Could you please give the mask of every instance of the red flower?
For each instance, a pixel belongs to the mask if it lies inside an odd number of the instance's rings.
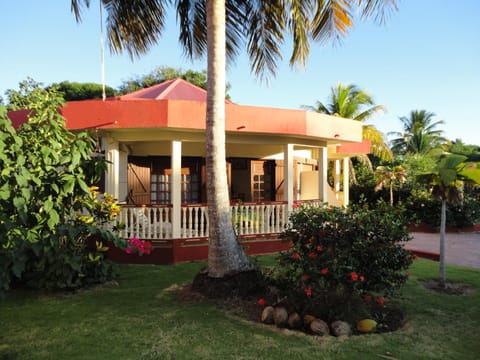
[[[259,298],[257,302],[259,305],[264,306],[266,302],[264,298]]]
[[[376,301],[379,305],[383,306],[385,304],[385,300],[382,298],[377,298]]]
[[[303,274],[302,278],[304,279],[302,280],[308,280],[310,277],[311,276],[307,274]]]
[[[308,256],[310,257],[308,258],[315,259],[317,256],[317,254],[313,252],[310,252]]]
[[[358,274],[355,272],[351,272],[350,274],[352,281],[357,281],[358,279]]]
[[[309,296],[309,298],[312,294],[312,290],[311,288],[307,288],[305,291],[306,296]]]
[[[294,259],[299,259],[300,258],[300,254],[299,253],[295,253],[291,255],[291,258]]]
[[[326,268],[324,268],[320,271],[322,275],[326,275],[328,273],[328,269]]]
[[[315,239],[312,235],[309,240],[309,243],[313,243],[315,240]]]
[[[362,283],[365,279],[363,275],[360,275],[359,278]]]
[[[299,207],[301,205],[297,202],[295,202],[292,204],[292,208],[294,209]]]
[[[319,252],[323,251],[323,247],[320,245],[319,244],[316,248],[317,251]]]
[[[372,298],[371,295],[365,295],[363,298],[366,303],[369,303],[370,302]]]

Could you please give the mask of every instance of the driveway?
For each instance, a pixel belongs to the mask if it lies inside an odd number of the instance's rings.
[[[474,232],[470,233],[446,233],[446,263],[471,267],[480,268],[480,232]],[[407,243],[406,248],[430,253],[439,254],[440,233],[428,233],[412,232],[413,239]]]

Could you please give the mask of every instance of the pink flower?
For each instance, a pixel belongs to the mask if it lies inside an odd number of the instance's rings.
[[[328,273],[328,269],[326,268],[324,268],[320,271],[322,275],[326,275]]]
[[[259,298],[257,302],[259,305],[264,306],[266,302],[264,298]]]
[[[363,275],[360,275],[359,278],[362,283],[365,279]]]
[[[319,252],[323,251],[323,247],[320,245],[319,244],[316,248],[317,251]]]
[[[128,246],[125,250],[125,253],[130,254],[134,253],[133,252],[133,249],[129,247]]]
[[[357,281],[358,279],[358,274],[355,272],[351,272],[350,274],[352,281]]]
[[[299,253],[295,253],[291,255],[291,258],[296,260],[297,259],[301,258],[300,257],[300,254]]]
[[[312,294],[312,290],[311,288],[307,288],[305,291],[306,296],[310,297]]]
[[[377,298],[376,301],[379,305],[383,306],[385,304],[385,300],[382,298]]]

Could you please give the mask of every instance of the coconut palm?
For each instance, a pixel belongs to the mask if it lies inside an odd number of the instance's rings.
[[[393,151],[398,154],[402,155],[407,154],[427,154],[446,145],[448,141],[443,136],[443,130],[435,129],[440,125],[444,124],[444,121],[434,121],[435,114],[424,110],[412,110],[409,117],[400,117],[400,120],[403,124],[403,132],[392,132],[388,134],[396,137],[391,142]]]
[[[462,155],[450,154],[442,157],[437,165],[431,172],[423,174],[418,177],[419,181],[428,184],[431,189],[432,196],[437,199],[441,200],[440,246],[440,258],[439,281],[440,286],[445,287],[446,281],[445,252],[446,207],[447,203],[456,204],[463,202],[463,187],[465,183],[476,185],[480,185],[480,163],[476,163],[464,162],[468,158]]]
[[[393,207],[393,188],[396,182],[401,185],[405,183],[407,179],[407,173],[405,169],[400,165],[392,167],[386,166],[378,166],[376,169],[375,174],[378,178],[377,185],[376,183],[375,191],[378,191],[387,186],[389,187],[390,197],[390,203]]]
[[[293,51],[289,61],[291,65],[297,64],[304,65],[309,54],[310,40],[321,41],[344,36],[353,23],[353,9],[358,6],[364,18],[374,16],[382,21],[388,11],[396,8],[396,0],[310,0],[306,1],[290,0],[286,1],[272,0],[176,0],[174,4],[180,29],[179,41],[188,56],[193,58],[207,54],[208,65],[206,138],[207,146],[207,185],[210,229],[209,244],[208,276],[219,277],[249,269],[250,265],[235,235],[229,212],[228,184],[225,175],[225,138],[224,123],[225,75],[226,59],[234,57],[244,43],[250,58],[252,71],[261,78],[276,72],[276,65],[281,58],[281,46],[285,41],[287,32],[291,34]],[[173,1],[152,0],[122,1],[100,0],[107,12],[107,28],[110,47],[113,52],[128,52],[132,57],[144,54],[156,43],[162,34],[167,10],[165,6]],[[79,21],[82,7],[90,5],[90,0],[71,0],[72,10]]]
[[[339,83],[336,87],[332,87],[329,98],[329,103],[325,104],[319,101],[316,102],[315,106],[303,106],[303,108],[321,113],[361,121],[363,122],[371,118],[372,116],[385,110],[382,105],[375,105],[373,98],[365,91],[352,84],[346,85]],[[392,153],[382,133],[372,125],[365,124],[363,127],[363,139],[371,141],[371,149],[372,153],[381,159],[389,161],[393,159]],[[370,162],[364,158],[363,160],[371,167]]]

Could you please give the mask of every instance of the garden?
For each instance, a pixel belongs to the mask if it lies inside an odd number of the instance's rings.
[[[105,169],[105,160],[90,155],[95,153],[95,137],[88,132],[74,133],[67,131],[58,109],[62,103],[61,96],[53,90],[36,89],[30,96],[31,118],[16,131],[2,109],[0,115],[0,240],[0,359],[184,359],[312,358],[351,358],[422,359],[475,358],[480,349],[476,334],[480,321],[479,299],[480,270],[449,266],[447,282],[444,259],[440,258],[440,275],[438,263],[417,259],[402,246],[411,238],[407,227],[415,221],[439,225],[443,235],[447,221],[458,227],[478,223],[478,197],[479,169],[462,154],[439,155],[428,171],[418,170],[420,158],[403,158],[403,165],[378,165],[376,172],[368,172],[357,163],[357,187],[351,193],[360,194],[348,208],[301,206],[292,211],[288,226],[280,235],[291,245],[289,250],[276,255],[249,259],[252,268],[219,278],[207,276],[208,264],[196,263],[162,266],[119,265],[109,262],[106,255],[112,243],[132,256],[143,256],[155,250],[149,242],[134,238],[127,240],[116,236],[118,206],[112,197],[91,186]],[[107,222],[115,224],[109,232],[102,225]],[[407,181],[407,173],[417,175]]]

